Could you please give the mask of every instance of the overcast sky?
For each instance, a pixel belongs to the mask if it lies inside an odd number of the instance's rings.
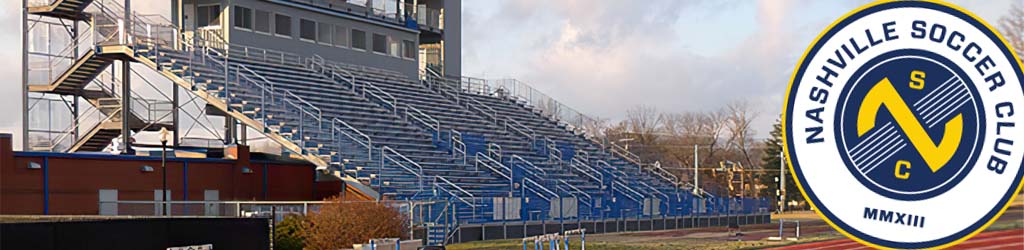
[[[751,103],[759,114],[754,124],[758,137],[764,137],[781,109],[784,92],[794,65],[813,38],[835,19],[868,1],[731,1],[621,0],[597,1],[518,0],[498,1],[468,0],[463,2],[463,75],[489,78],[517,78],[585,113],[614,120],[621,119],[627,108],[641,104],[653,106],[664,112],[704,111],[719,109],[730,102],[741,100]],[[13,133],[20,140],[21,57],[20,0],[2,0],[0,4],[0,48],[0,58],[4,63],[0,70],[0,106],[0,133]],[[960,0],[952,1],[993,24],[1003,15],[1011,4],[1022,0]],[[132,1],[140,12],[166,14],[170,6],[166,0]]]

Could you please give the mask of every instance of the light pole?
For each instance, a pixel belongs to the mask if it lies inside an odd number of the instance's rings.
[[[168,137],[168,131],[165,127],[160,129],[160,140],[162,147],[161,167],[162,171],[162,187],[161,191],[162,195],[162,203],[161,208],[163,217],[168,215],[167,206],[168,197],[167,190],[167,176],[166,157]]]

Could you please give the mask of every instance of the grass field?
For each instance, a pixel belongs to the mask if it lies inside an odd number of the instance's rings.
[[[773,223],[760,225],[747,225],[742,227],[743,236],[729,235],[727,228],[721,227],[652,231],[624,233],[592,234],[587,235],[587,249],[607,249],[611,250],[628,249],[650,250],[657,249],[758,249],[841,239],[845,238],[829,226],[814,213],[809,211],[803,211],[772,216]],[[995,223],[986,230],[986,232],[1024,228],[1024,202],[1019,195],[1013,206]],[[446,249],[463,250],[496,249],[519,250],[523,249],[521,239],[513,240],[499,240],[483,241],[449,245]],[[768,236],[778,236],[778,219],[783,219],[788,221],[797,220],[801,221],[801,238],[797,241],[767,241]],[[570,243],[570,249],[579,249],[580,243],[579,237],[575,236]],[[791,224],[787,224],[787,238],[793,235]],[[530,243],[527,249],[533,249],[534,245]]]

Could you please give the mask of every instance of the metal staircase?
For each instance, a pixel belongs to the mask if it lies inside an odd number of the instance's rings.
[[[84,12],[85,8],[89,6],[94,0],[51,0],[48,4],[31,7],[26,8],[30,14],[60,18],[78,21],[85,21],[89,18],[88,14]],[[38,4],[39,0],[29,4]]]
[[[70,151],[102,149],[123,132],[119,126],[121,106],[134,107],[138,105],[122,105],[113,91],[86,90],[86,86],[117,60],[125,60],[139,63],[155,71],[175,84],[188,90],[221,114],[255,130],[267,138],[281,145],[284,156],[308,161],[322,171],[332,174],[328,170],[333,152],[324,149],[331,122],[323,122],[322,111],[291,92],[276,90],[272,83],[243,66],[229,64],[226,55],[213,44],[225,44],[218,36],[186,35],[169,21],[160,17],[146,16],[125,12],[116,1],[56,1],[46,6],[29,7],[30,13],[86,21],[91,25],[71,47],[60,53],[65,58],[78,58],[47,86],[31,86],[31,92],[83,96],[106,116],[75,143]],[[379,198],[377,192],[341,172],[334,171],[336,175],[369,199]],[[154,125],[135,115],[130,115],[132,129],[159,128],[163,125]],[[81,55],[76,55],[78,42],[87,43],[90,36],[94,47]],[[130,14],[131,25],[124,25],[124,19]],[[84,11],[91,6],[89,14]],[[77,131],[79,125],[72,127]]]

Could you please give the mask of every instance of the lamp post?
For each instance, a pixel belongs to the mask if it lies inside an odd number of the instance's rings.
[[[162,147],[161,167],[162,171],[162,187],[161,191],[162,195],[162,201],[161,210],[163,216],[168,216],[168,211],[167,203],[168,199],[167,188],[167,178],[166,157],[168,137],[169,131],[164,127],[160,131],[160,140]]]

